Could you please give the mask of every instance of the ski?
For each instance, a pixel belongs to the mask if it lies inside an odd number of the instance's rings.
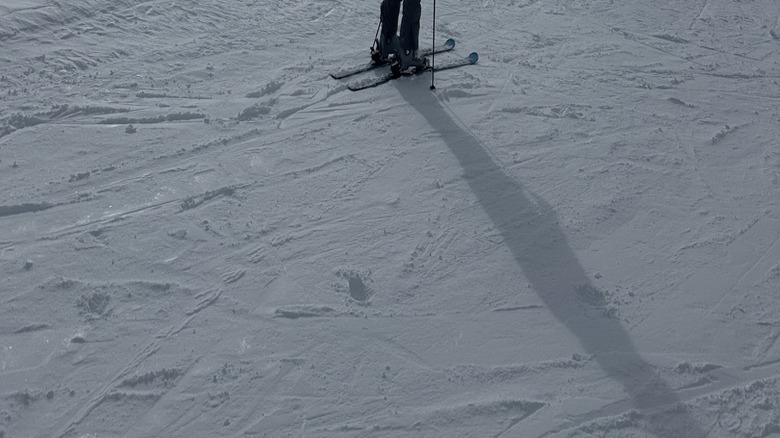
[[[388,73],[379,77],[367,78],[349,83],[348,88],[352,91],[357,91],[378,86],[400,77],[416,75],[433,70],[435,72],[461,67],[474,64],[478,61],[478,53],[472,52],[468,57],[452,59],[447,61],[437,62],[433,68],[429,67],[407,72],[403,72],[399,75]]]
[[[373,61],[363,66],[349,69],[345,69],[337,72],[331,73],[330,76],[335,79],[342,79],[375,69],[380,67],[389,65],[389,62],[375,62]],[[426,57],[435,54],[451,51],[455,46],[455,42],[453,39],[449,39],[435,48],[429,47],[421,50],[421,56]]]

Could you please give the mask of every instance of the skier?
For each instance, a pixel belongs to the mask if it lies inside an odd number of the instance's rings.
[[[393,71],[397,74],[408,69],[420,69],[426,67],[427,59],[419,56],[418,47],[418,40],[420,24],[421,9],[420,0],[383,0],[381,6],[381,34],[375,45],[376,47],[371,57],[377,62],[391,62]],[[403,1],[403,13],[399,36],[396,32],[398,27],[398,19],[402,1]]]

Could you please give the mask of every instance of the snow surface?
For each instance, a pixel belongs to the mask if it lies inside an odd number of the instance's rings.
[[[437,74],[435,92],[426,74],[355,93],[327,73],[366,62],[378,20],[379,0],[2,0],[0,9],[0,438],[15,437],[411,436],[452,437],[780,437],[780,65],[780,3],[776,0],[438,0],[436,36],[459,41],[451,57],[479,51],[479,64]],[[431,41],[431,2],[424,2],[421,41]]]

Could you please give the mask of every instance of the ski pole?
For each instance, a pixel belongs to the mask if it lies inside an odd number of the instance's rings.
[[[430,89],[435,90],[434,80],[435,58],[435,46],[436,40],[435,42],[436,20],[436,0],[433,0],[433,23],[432,30],[433,28],[432,35],[433,33],[432,42],[432,48],[431,71],[431,84]]]
[[[378,25],[376,33],[374,42],[372,45],[371,49],[372,51],[376,48],[377,49],[379,48],[378,43],[378,39],[381,26],[382,22],[381,11],[380,13],[380,21]]]

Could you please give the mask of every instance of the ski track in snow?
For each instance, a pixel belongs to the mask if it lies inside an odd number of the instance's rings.
[[[778,220],[780,109],[780,4],[768,0],[695,2],[520,0],[441,3],[437,8],[437,35],[458,40],[454,55],[479,51],[479,64],[437,74],[435,93],[424,74],[353,94],[327,73],[364,62],[378,19],[379,2],[282,0],[216,2],[11,0],[0,8],[0,436],[295,436],[780,437],[780,300],[780,224]],[[430,4],[423,3],[421,42],[430,41]]]

